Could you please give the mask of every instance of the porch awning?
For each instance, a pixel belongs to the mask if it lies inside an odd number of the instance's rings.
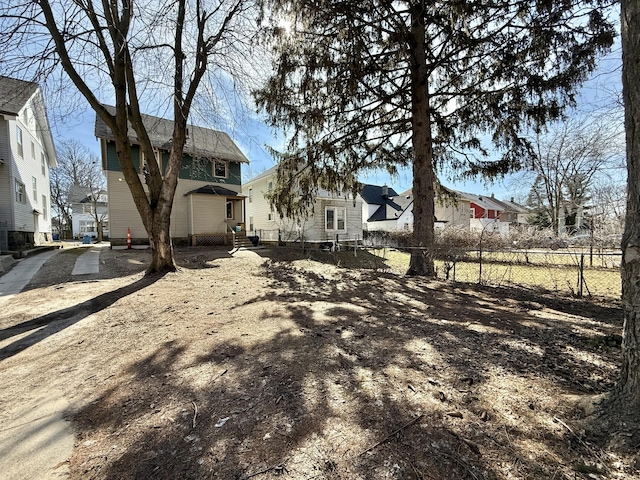
[[[196,189],[188,192],[183,195],[186,196],[196,194],[207,194],[224,196],[228,198],[232,198],[241,199],[246,197],[234,191],[218,185],[206,185]]]

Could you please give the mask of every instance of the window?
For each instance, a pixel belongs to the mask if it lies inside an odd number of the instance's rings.
[[[16,126],[16,135],[18,151],[18,155],[23,158],[23,144],[22,131],[20,127]]]
[[[213,173],[215,178],[227,178],[227,163],[223,161],[215,160],[214,159],[213,166]]]
[[[82,220],[79,222],[80,232],[83,233],[87,233],[92,232],[96,230],[95,226],[95,222],[92,220]]]
[[[22,204],[26,203],[26,194],[25,185],[19,181],[15,180],[15,201]]]
[[[233,211],[233,202],[231,201],[227,201],[226,204],[226,218],[228,219],[232,219],[234,218]]]
[[[253,216],[250,216],[249,219],[249,231],[253,232],[254,228]]]
[[[252,197],[253,193],[252,188],[249,188],[248,200],[250,204],[251,202],[252,204]]]
[[[327,209],[326,212],[326,230],[334,230],[335,214],[335,210],[333,209]]]
[[[327,207],[325,214],[325,226],[326,230],[345,230],[346,224],[346,212],[344,208],[332,207]]]
[[[37,195],[38,197],[37,190],[37,179],[34,177],[32,177],[32,187],[33,199],[36,204],[37,202]]]
[[[33,141],[30,142],[31,146],[31,156],[34,161],[36,157],[35,150],[35,145]]]
[[[42,175],[46,177],[46,162],[45,155],[42,151],[41,156],[41,171]]]
[[[475,212],[474,208],[470,208],[470,218],[475,218]]]
[[[145,171],[145,166],[149,164],[148,163],[147,158],[142,150],[142,147],[140,147],[140,153],[141,171]],[[157,165],[162,169],[162,166],[160,161],[161,155],[160,156],[160,151],[154,149],[154,159]]]
[[[86,214],[93,214],[94,212],[94,210],[93,205],[89,205],[85,204],[83,206],[83,213]]]
[[[47,212],[48,211],[47,206],[47,197],[44,195],[42,195],[42,201],[43,215],[43,219],[46,220],[47,220],[48,215]]]
[[[273,190],[273,182],[271,181],[269,182],[268,183],[268,189],[269,191]]]
[[[273,219],[273,212],[270,212],[268,215],[268,221],[272,221]]]

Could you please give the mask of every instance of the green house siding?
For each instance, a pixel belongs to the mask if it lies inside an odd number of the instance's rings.
[[[181,169],[179,174],[179,178],[184,179],[196,180],[204,182],[237,185],[241,185],[241,166],[239,162],[229,162],[227,178],[214,178],[212,164],[208,159],[198,159],[194,160],[192,156],[184,154]],[[115,146],[112,142],[108,142],[106,149],[106,170],[113,171],[121,171],[120,165],[116,153]],[[131,145],[131,155],[136,171],[140,173],[139,169],[140,161],[140,149],[138,145]],[[169,152],[162,151],[162,168],[165,172],[169,159]]]

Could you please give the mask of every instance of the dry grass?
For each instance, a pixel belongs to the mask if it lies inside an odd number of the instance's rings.
[[[148,259],[148,252],[102,251],[102,273],[79,281],[67,275],[69,256],[58,255],[43,271],[44,277],[2,313],[0,419],[12,416],[16,408],[47,387],[61,389],[72,406],[67,413],[76,431],[77,445],[70,461],[71,477],[77,479],[278,479],[476,479],[591,478],[639,478],[633,452],[599,448],[580,432],[592,424],[585,412],[611,388],[618,372],[620,307],[599,305],[509,290],[449,284],[395,275],[389,258],[350,252],[335,254],[266,250],[229,255],[226,251],[189,248],[178,251],[181,272],[154,279],[143,279],[141,272]],[[24,333],[29,325],[43,329]]]
[[[498,286],[515,285],[527,288],[540,289],[564,295],[568,294],[575,295],[579,294],[578,271],[578,264],[580,260],[580,253],[573,252],[562,254],[546,252],[483,252],[482,273],[476,251],[468,256],[469,260],[458,259],[453,270],[453,261],[446,265],[444,261],[436,260],[436,267],[440,278],[444,278],[449,268],[449,279],[460,282],[489,284]],[[583,295],[619,299],[621,294],[621,279],[618,265],[610,257],[597,257],[593,267],[588,266],[588,254],[585,261]],[[370,252],[383,259],[385,265],[390,271],[400,274],[407,271],[411,254],[394,249],[375,249]],[[599,267],[604,263],[605,268]]]

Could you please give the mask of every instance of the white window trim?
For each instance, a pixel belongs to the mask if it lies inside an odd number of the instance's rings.
[[[15,201],[22,204],[26,204],[26,188],[24,184],[16,179],[13,181],[15,182],[14,189],[14,195]]]
[[[37,181],[36,177],[32,177],[32,191],[34,203],[37,204],[38,202],[38,194]]]
[[[212,163],[212,173],[214,178],[228,178],[229,168],[228,162],[221,160],[214,160]],[[224,176],[217,175],[216,172],[216,165],[218,164],[223,164],[225,168],[225,172]]]
[[[141,174],[144,171],[144,167],[147,162],[146,161],[146,156],[142,148],[142,146],[140,146],[140,170]],[[153,149],[154,153],[154,159],[156,163],[160,169],[162,174],[161,155],[160,150],[156,149]]]
[[[23,158],[24,154],[23,149],[24,151],[23,144],[23,134],[22,129],[18,126],[16,126],[16,139],[18,151],[17,152],[19,156],[19,157]]]
[[[233,201],[229,200],[227,200],[226,203],[226,219],[228,220],[232,220],[234,217],[234,208]],[[228,210],[229,204],[231,207],[231,216],[229,216],[229,208]]]
[[[346,231],[347,217],[346,208],[342,207],[333,206],[329,206],[325,208],[324,224],[326,231],[338,231],[342,232]],[[334,212],[333,221],[333,228],[327,228],[328,212],[330,210]],[[338,213],[340,210],[343,214],[344,228],[338,228]]]

